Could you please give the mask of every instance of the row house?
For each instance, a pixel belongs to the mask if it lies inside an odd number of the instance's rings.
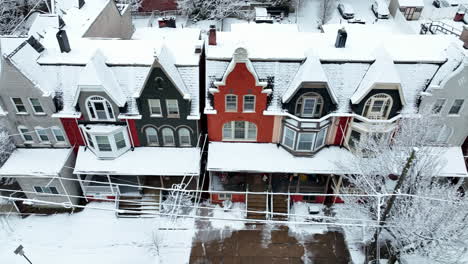
[[[2,61],[2,79],[0,96],[4,115],[8,121],[7,127],[12,135],[18,148],[0,170],[0,176],[16,178],[28,199],[77,204],[82,194],[88,200],[117,200],[120,209],[140,210],[142,200],[156,204],[161,203],[165,195],[157,188],[194,189],[198,187],[200,170],[201,144],[199,68],[202,48],[199,29],[162,29],[146,28],[118,36],[88,37],[89,31],[81,28],[82,24],[74,20],[81,9],[86,10],[87,3],[83,7],[73,8],[61,19],[65,25],[61,26],[57,17],[57,27],[47,27],[41,30],[40,37],[34,34],[26,38],[6,38],[1,41]],[[122,21],[130,18],[121,14],[113,1],[100,0],[87,7],[102,8],[102,12],[98,13],[92,26],[98,25],[102,15],[121,17]],[[110,15],[106,11],[110,4],[119,12]],[[23,163],[29,165],[20,168],[13,173],[15,167]],[[151,205],[148,210],[158,210],[157,206]],[[89,17],[84,17],[82,22],[89,23]],[[28,179],[19,180],[28,175]],[[30,175],[38,175],[37,179]]]
[[[206,48],[206,104],[204,112],[207,116],[209,144],[207,169],[210,176],[211,199],[214,203],[229,200],[246,203],[247,215],[252,218],[264,218],[273,214],[273,218],[283,218],[289,212],[290,204],[297,201],[318,202],[340,202],[340,198],[328,198],[321,196],[303,195],[309,193],[335,193],[347,185],[339,175],[354,172],[345,170],[341,164],[350,157],[353,144],[360,140],[363,134],[376,133],[389,138],[403,115],[415,112],[418,108],[420,93],[426,90],[434,76],[447,77],[437,70],[452,61],[446,50],[459,48],[450,46],[454,39],[436,36],[407,37],[414,43],[403,49],[399,46],[403,36],[387,37],[386,43],[369,43],[361,36],[336,27],[323,33],[284,32],[281,39],[273,38],[271,34],[253,30],[247,31],[241,27],[233,27],[233,32],[217,32],[213,27],[209,32]],[[444,176],[457,176],[466,175],[466,169],[456,166],[445,166]],[[459,147],[448,150],[449,158],[455,153],[459,164],[462,156]],[[418,50],[421,44],[433,42],[430,53]],[[447,142],[448,138],[439,137],[440,142]]]

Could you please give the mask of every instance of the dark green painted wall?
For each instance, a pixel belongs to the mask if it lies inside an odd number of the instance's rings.
[[[187,117],[190,113],[190,102],[184,99],[175,86],[161,69],[155,66],[151,71],[141,95],[137,100],[139,111],[142,116],[142,119],[136,121],[139,139],[142,146],[148,146],[144,129],[148,126],[153,126],[158,130],[159,144],[161,147],[163,144],[161,131],[164,127],[168,127],[174,130],[175,142],[177,147],[179,146],[178,129],[184,127],[188,128],[191,132],[191,142],[192,146],[196,146],[199,132],[198,129],[198,120],[187,120]],[[179,112],[180,114],[179,118],[167,118],[166,99],[178,99]],[[161,103],[162,117],[150,117],[148,99],[160,99]],[[154,80],[158,77],[163,78],[163,81],[158,83]],[[161,83],[161,87],[157,85]]]
[[[322,110],[321,117],[331,112],[332,111],[336,110],[336,106],[332,101],[327,89],[324,85],[323,88],[305,88],[303,87],[296,91],[296,92],[289,102],[284,104],[283,108],[287,109],[289,113],[294,114],[295,114],[295,109],[297,100],[304,94],[307,93],[313,92],[321,95],[323,99],[324,102]]]
[[[395,89],[374,89],[368,93],[359,104],[355,104],[351,106],[353,112],[357,114],[362,115],[363,110],[366,102],[370,97],[376,94],[383,93],[387,94],[391,96],[393,101],[392,107],[389,114],[388,119],[389,119],[395,116],[401,111],[402,107],[401,99],[399,93],[399,91]]]

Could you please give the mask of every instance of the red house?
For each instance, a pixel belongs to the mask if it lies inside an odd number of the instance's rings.
[[[175,10],[177,9],[177,5],[176,0],[143,0],[139,9],[139,11],[144,12],[149,12],[157,10],[160,11]]]

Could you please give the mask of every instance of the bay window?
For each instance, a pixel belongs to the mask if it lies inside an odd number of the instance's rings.
[[[282,142],[282,145],[287,147],[288,149],[299,152],[312,152],[316,151],[325,145],[326,141],[326,137],[328,129],[328,127],[325,127],[318,131],[297,131],[287,126],[284,126]]]
[[[232,121],[225,123],[223,127],[223,140],[240,141],[255,141],[257,137],[257,126],[253,123],[246,121]]]
[[[130,139],[127,130],[126,126],[108,125],[85,125],[87,126],[80,126],[83,131],[87,142],[87,146],[95,153],[97,157],[102,158],[115,158],[119,156],[125,152],[130,148]]]
[[[295,131],[287,127],[284,127],[283,141],[283,145],[284,145],[290,148],[290,149],[294,149],[296,133]]]

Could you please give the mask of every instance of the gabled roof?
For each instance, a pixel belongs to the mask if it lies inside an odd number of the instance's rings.
[[[333,91],[328,85],[328,79],[322,67],[322,65],[318,57],[313,54],[310,50],[306,59],[299,69],[288,89],[282,96],[282,103],[289,101],[296,92],[300,87],[302,83],[325,83],[328,91],[334,103],[338,102],[337,101],[336,96]]]
[[[75,95],[74,101],[75,105],[79,96],[80,91],[84,88],[100,88],[109,95],[116,104],[120,107],[125,106],[126,100],[124,94],[113,73],[110,69],[105,63],[105,57],[98,49],[86,66],[81,72],[77,84],[78,88]]]
[[[383,48],[377,49],[376,59],[374,63],[372,64],[359,85],[357,89],[351,97],[351,104],[357,104],[373,89],[376,84],[394,84],[398,86],[399,91],[402,103],[404,106],[406,103],[406,101],[401,90],[401,80],[399,75],[395,67],[393,60],[391,59]]]

